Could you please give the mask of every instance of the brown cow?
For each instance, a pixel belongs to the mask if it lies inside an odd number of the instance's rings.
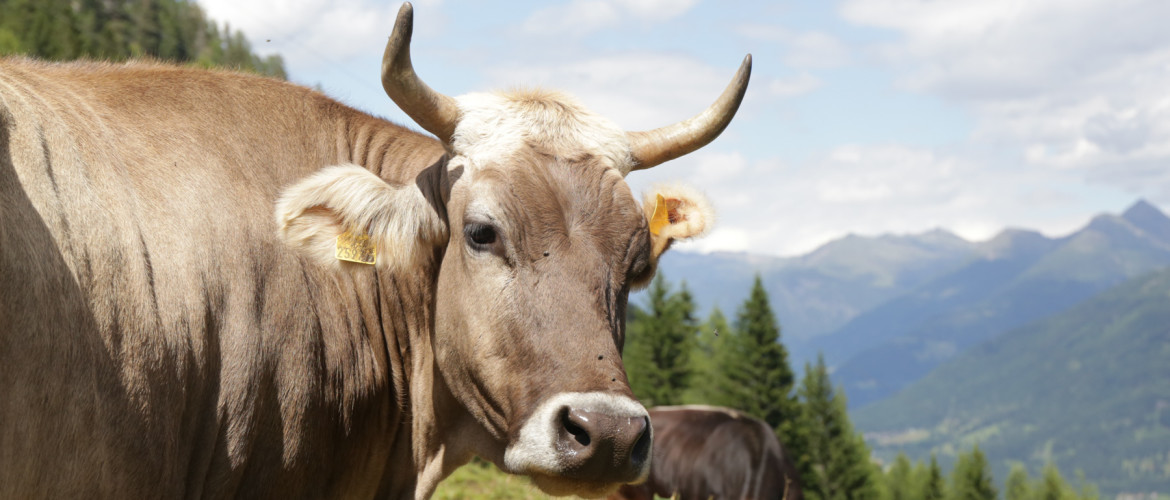
[[[683,500],[706,499],[803,500],[798,473],[769,425],[758,419],[728,408],[704,406],[655,407],[649,410],[654,436],[651,471],[648,480],[642,484],[622,486],[610,500],[649,500],[657,496]]]
[[[438,141],[344,106],[308,89],[255,76],[152,64],[44,63],[20,59],[0,61],[0,498],[342,497],[427,498],[440,480],[476,454],[513,473],[528,475],[547,493],[604,495],[619,484],[645,478],[651,439],[645,409],[632,398],[620,357],[628,290],[650,277],[659,254],[675,239],[695,236],[707,227],[699,199],[666,192],[638,204],[624,181],[625,174],[687,154],[714,139],[729,123],[747,87],[750,57],[717,103],[694,119],[652,131],[627,133],[561,94],[541,91],[444,96],[415,77],[410,61],[411,7],[404,4],[385,54],[382,81],[390,97]]]

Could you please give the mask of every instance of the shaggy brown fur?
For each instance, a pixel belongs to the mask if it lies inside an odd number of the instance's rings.
[[[243,496],[373,496],[376,492],[414,494],[410,414],[412,351],[426,351],[438,263],[433,259],[410,274],[384,276],[372,271],[333,274],[297,258],[276,240],[271,213],[279,189],[327,164],[359,162],[391,182],[411,183],[442,163],[443,147],[435,141],[350,109],[307,89],[258,77],[147,64],[47,64],[24,60],[0,61],[0,339],[0,498]]]

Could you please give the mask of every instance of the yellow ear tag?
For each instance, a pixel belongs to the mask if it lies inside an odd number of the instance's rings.
[[[664,197],[660,194],[656,194],[656,205],[653,214],[649,223],[650,232],[654,235],[658,235],[662,228],[670,224],[668,205]]]
[[[337,236],[336,242],[335,259],[362,264],[373,265],[376,260],[376,248],[370,240],[370,235],[363,233],[356,234],[352,231],[348,230]]]

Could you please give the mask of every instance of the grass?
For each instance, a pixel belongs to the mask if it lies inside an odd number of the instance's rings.
[[[506,474],[490,463],[477,459],[458,469],[442,482],[438,486],[432,498],[439,500],[461,500],[465,499],[506,500],[510,499],[531,500],[546,500],[555,498],[540,492],[527,478]],[[664,500],[660,497],[655,496],[655,500]]]
[[[506,474],[493,465],[484,461],[476,460],[471,463],[458,469],[440,484],[432,498],[439,500],[479,499],[490,500],[522,499],[533,500],[554,498],[540,492],[527,478]]]

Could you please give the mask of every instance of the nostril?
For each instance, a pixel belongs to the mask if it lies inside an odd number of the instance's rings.
[[[562,426],[579,444],[586,447],[590,445],[591,439],[589,434],[582,425],[584,423],[575,421],[581,417],[566,408],[562,413]]]
[[[607,482],[620,483],[643,479],[653,452],[653,441],[649,418],[643,408],[632,401],[624,406],[608,401],[597,402],[585,401],[591,405],[565,405],[558,407],[550,426],[555,434],[552,444],[558,473],[566,478],[596,480],[603,479]]]
[[[631,454],[630,458],[632,463],[638,464],[643,462],[649,455],[652,440],[651,435],[648,417],[643,417],[643,427],[641,432],[631,450]]]

